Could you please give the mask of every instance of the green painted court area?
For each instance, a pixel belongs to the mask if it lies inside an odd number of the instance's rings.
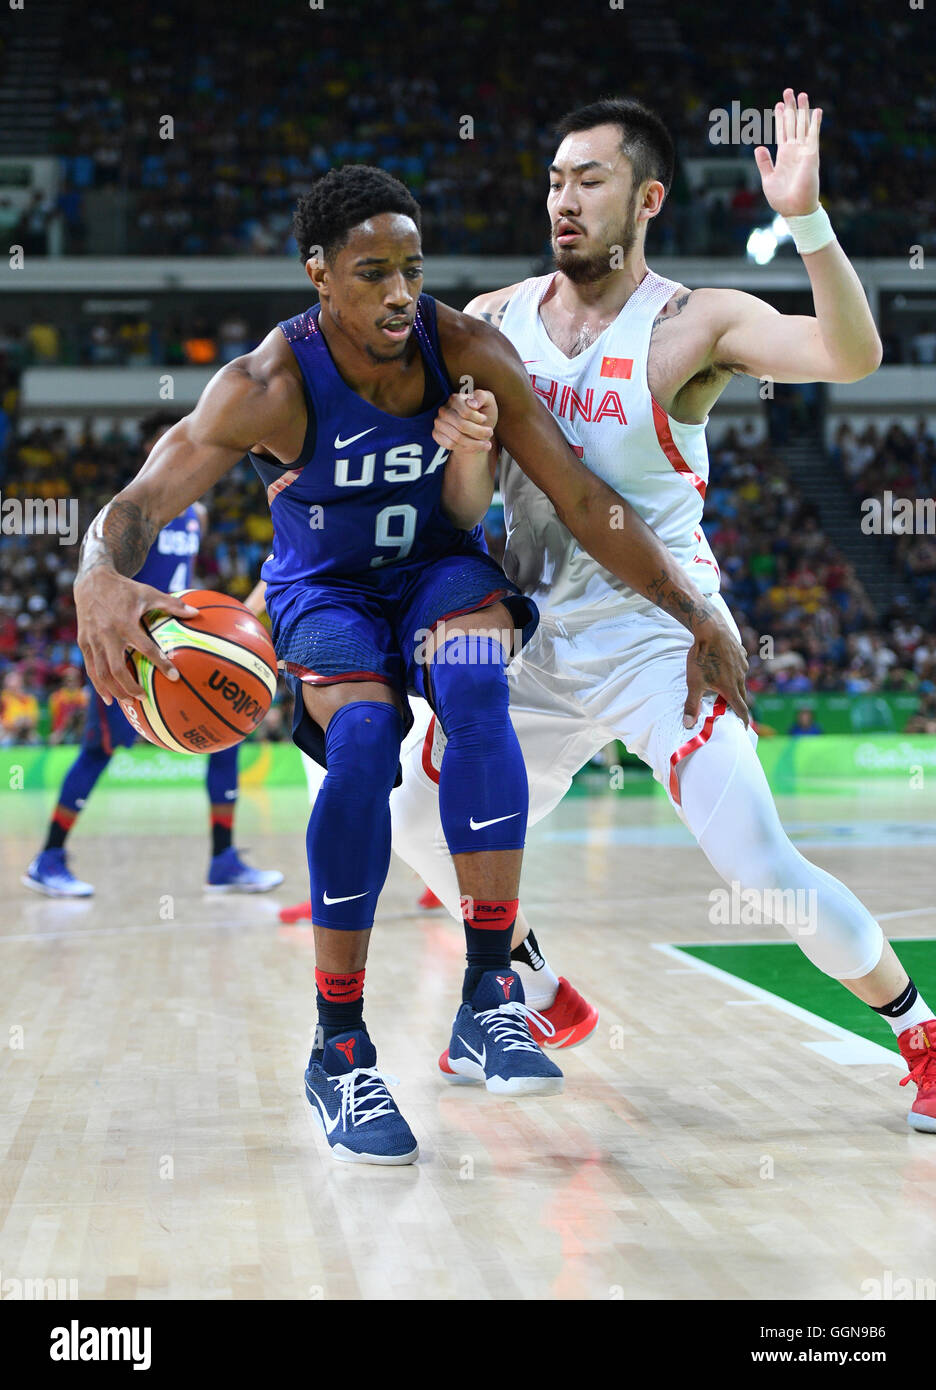
[[[835,981],[819,972],[793,942],[767,942],[752,944],[723,944],[676,947],[682,952],[761,988],[869,1040],[893,1048],[893,1034],[890,1026]],[[895,950],[922,995],[932,1007],[936,994],[936,940],[928,937],[909,940],[894,939]]]

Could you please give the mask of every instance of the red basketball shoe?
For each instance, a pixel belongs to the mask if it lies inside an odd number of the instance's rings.
[[[419,908],[425,910],[433,910],[445,907],[442,902],[427,885],[418,901]]]
[[[559,987],[553,1004],[547,1008],[541,1008],[537,1011],[552,1024],[555,1031],[552,1036],[547,1036],[536,1024],[534,1020],[530,1020],[530,1031],[535,1041],[541,1046],[551,1048],[567,1048],[574,1047],[585,1041],[596,1029],[599,1018],[598,1008],[587,1001],[564,977],[559,977]]]
[[[901,1087],[912,1080],[918,1087],[918,1092],[907,1116],[908,1124],[918,1131],[936,1133],[936,1019],[932,1019],[903,1031],[898,1037],[898,1044],[902,1055],[908,1064],[909,1072],[900,1082]]]
[[[302,903],[282,908],[278,912],[279,919],[282,923],[289,924],[302,920],[312,920],[312,907],[311,900]]]

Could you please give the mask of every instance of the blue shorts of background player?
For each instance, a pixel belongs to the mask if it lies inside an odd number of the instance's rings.
[[[75,877],[67,867],[65,840],[117,747],[129,748],[136,740],[135,731],[116,702],[106,705],[93,687],[89,686],[88,713],[80,751],[65,777],[49,826],[44,847],[30,864],[22,878],[23,885],[50,897],[88,897],[95,891],[92,885]],[[205,888],[213,891],[265,893],[283,881],[282,872],[258,870],[244,863],[232,842],[234,809],[238,793],[238,744],[231,748],[211,754],[207,759],[206,784],[209,798],[212,848]]]

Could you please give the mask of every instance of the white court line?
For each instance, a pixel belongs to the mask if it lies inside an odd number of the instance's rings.
[[[905,1070],[905,1064],[900,1055],[851,1031],[829,1021],[741,978],[686,953],[675,944],[652,942],[651,947],[700,971],[750,996],[752,1000],[770,1006],[802,1023],[851,1045],[861,1043],[865,1061],[875,1061]],[[813,1046],[808,1042],[803,1042],[803,1046]],[[742,944],[733,942],[720,944]]]
[[[936,907],[921,907],[919,908],[909,909],[887,913],[881,913],[877,914],[877,921],[890,920],[918,915],[936,914]]]

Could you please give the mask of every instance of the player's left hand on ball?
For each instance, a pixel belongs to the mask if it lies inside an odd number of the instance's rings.
[[[143,621],[145,615],[155,609],[179,617],[197,616],[198,611],[182,599],[129,579],[101,565],[76,579],[74,590],[78,627],[77,641],[83,655],[88,676],[107,706],[115,699],[139,697],[144,693],[127,666],[126,653],[129,647],[144,655],[169,679],[178,679],[178,673],[148,632]]]
[[[454,393],[440,409],[435,419],[433,427],[433,439],[440,446],[451,450],[472,451],[487,451],[491,449],[498,413],[495,397],[491,392],[477,389],[470,393]]]
[[[713,612],[705,622],[696,628],[694,642],[687,659],[687,679],[688,693],[684,713],[684,725],[688,728],[693,726],[699,718],[702,697],[707,690],[723,696],[732,710],[748,725],[750,718],[746,700],[745,679],[748,663],[746,652],[729,626],[718,613]]]

